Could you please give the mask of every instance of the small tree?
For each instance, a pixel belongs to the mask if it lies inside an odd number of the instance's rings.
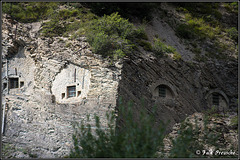
[[[86,126],[82,121],[81,125],[75,125],[75,132],[73,136],[74,146],[75,147],[71,150],[70,157],[73,158],[125,158],[129,157],[134,158],[138,158],[157,157],[156,153],[162,145],[164,136],[165,128],[161,125],[155,128],[153,127],[154,123],[154,115],[149,115],[141,109],[138,122],[133,120],[134,111],[132,106],[133,105],[129,104],[126,110],[121,104],[119,107],[119,112],[120,110],[124,119],[124,127],[115,131],[115,119],[118,117],[115,117],[113,112],[107,115],[108,121],[108,129],[102,129],[100,124],[99,117],[95,115],[96,124],[96,128],[95,132],[92,132],[91,125],[87,124]]]

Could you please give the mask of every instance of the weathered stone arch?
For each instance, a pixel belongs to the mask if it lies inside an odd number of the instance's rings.
[[[171,85],[168,81],[160,79],[158,80],[150,86],[150,90],[154,98],[158,97],[157,91],[155,90],[157,90],[159,86],[166,86],[167,90],[168,89],[172,96],[171,98],[175,98],[177,94],[176,95],[176,91],[173,85]]]
[[[229,100],[224,92],[219,89],[214,89],[210,91],[206,94],[205,99],[208,99],[209,96],[214,93],[217,93],[223,96],[227,103],[228,106],[229,104]]]
[[[224,92],[219,89],[214,89],[212,90],[211,90],[206,94],[205,99],[207,101],[207,105],[210,107],[212,107],[213,106],[212,97],[214,93],[216,93],[220,95],[220,100],[219,105],[220,111],[227,111],[225,110],[229,109],[229,100],[227,96]]]

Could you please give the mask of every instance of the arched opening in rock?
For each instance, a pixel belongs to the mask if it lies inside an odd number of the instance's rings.
[[[213,93],[212,96],[212,104],[218,106],[219,106],[219,104],[220,94],[216,93]]]
[[[213,90],[209,92],[206,96],[208,108],[210,108],[214,107],[217,111],[224,112],[228,110],[229,108],[228,99],[226,95],[225,96],[224,92],[216,90]]]
[[[156,97],[164,98],[168,98],[170,99],[174,98],[174,96],[173,92],[169,86],[162,84],[158,86],[157,86],[154,91],[153,95]]]

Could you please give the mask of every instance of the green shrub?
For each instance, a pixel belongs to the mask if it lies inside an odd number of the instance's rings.
[[[142,34],[142,30],[140,29],[135,28],[133,24],[129,22],[127,21],[129,20],[122,18],[118,13],[114,13],[109,16],[105,15],[101,18],[93,20],[90,25],[87,31],[87,40],[91,46],[93,50],[94,53],[100,54],[106,57],[108,56],[111,57],[116,57],[115,54],[121,55],[123,56],[127,54],[130,54],[133,49],[133,42],[135,38]],[[120,52],[119,51],[121,50],[121,54],[119,54]]]
[[[130,103],[126,109],[120,104],[119,112],[122,116],[124,125],[115,129],[115,120],[119,118],[114,116],[114,112],[107,114],[108,124],[108,128],[102,128],[99,117],[95,115],[95,128],[88,123],[84,123],[83,120],[79,126],[78,122],[74,124],[74,132],[73,136],[74,148],[71,149],[70,155],[65,158],[146,158],[161,157],[165,154],[163,150],[163,139],[166,126],[161,123],[159,127],[156,128],[154,123],[155,121],[154,112],[150,115],[146,113],[146,111],[141,110],[140,115],[137,121],[134,120],[135,112]],[[215,147],[215,151],[226,146],[219,141],[220,133],[216,132],[215,126],[209,128],[209,117],[205,116],[203,119],[204,125],[200,130],[196,117],[195,120],[195,124],[190,123],[188,119],[182,122],[178,131],[178,135],[175,139],[171,138],[172,142],[172,146],[168,157],[181,158],[206,157],[209,155],[196,154],[196,150],[205,150],[209,149],[203,147],[208,146]],[[211,155],[211,157],[218,157],[218,155]],[[89,115],[87,120],[89,123]]]
[[[166,49],[165,49],[167,53],[172,53],[176,52],[176,49],[175,48],[171,46],[167,46]]]
[[[185,8],[181,7],[177,7],[176,10],[176,11],[180,12],[189,13],[189,11]]]
[[[72,16],[69,20],[70,22],[74,22],[67,25],[66,26],[66,30],[67,32],[74,31],[78,30],[80,28],[81,22],[77,20],[74,20]]]
[[[114,51],[113,56],[113,60],[117,60],[125,56],[125,54],[123,50],[119,49],[118,49]]]
[[[160,40],[161,39],[155,38],[154,40],[154,44],[152,48],[153,52],[157,55],[163,55],[167,53],[176,53],[176,49],[174,47],[170,46],[167,45]]]
[[[226,38],[225,34],[222,34],[224,30],[225,26],[223,25],[222,24],[223,20],[222,18],[222,14],[219,9],[223,7],[223,6],[227,9],[231,10],[234,12],[232,13],[228,13],[233,15],[234,16],[238,16],[235,13],[236,10],[237,12],[238,4],[234,2],[235,3],[173,3],[173,5],[176,5],[178,9],[176,10],[182,12],[181,14],[185,14],[185,18],[183,24],[181,24],[177,25],[175,29],[176,31],[176,35],[181,38],[183,38],[187,40],[196,40],[201,43],[200,44],[200,45],[204,45],[205,41],[210,39],[212,42],[217,40],[219,42],[217,43],[222,43]],[[226,53],[226,50],[230,53],[230,52],[234,52],[232,48],[234,48],[233,44],[229,43],[228,45],[232,45],[227,48],[227,49],[223,49],[218,45],[214,45],[211,47],[213,51],[213,52]],[[236,32],[232,34],[230,33],[229,36],[231,38],[237,42],[236,31],[232,30],[230,30],[226,32]],[[206,57],[202,56],[198,56],[197,59],[206,59]],[[219,55],[220,59],[227,56],[223,55],[225,56]],[[235,11],[232,10],[235,8]]]
[[[105,32],[100,32],[93,35],[94,34],[88,35],[88,41],[90,44],[92,48],[94,53],[99,53],[103,55],[104,56],[110,55],[113,51],[115,48],[114,37],[111,37],[105,34],[103,33]]]
[[[82,122],[81,125],[75,125],[75,132],[73,136],[74,148],[72,149],[69,157],[72,158],[139,158],[143,158],[156,157],[156,153],[161,145],[163,144],[164,132],[164,125],[154,128],[153,126],[155,117],[146,113],[146,112],[142,110],[138,122],[134,121],[133,118],[134,114],[135,114],[131,104],[125,109],[122,105],[119,109],[124,117],[124,126],[120,129],[115,130],[114,120],[118,117],[115,117],[113,112],[107,116],[108,118],[108,129],[101,128],[100,123],[99,117],[95,116],[96,125],[96,129],[94,133],[91,128],[91,125],[87,124],[87,125]]]
[[[180,60],[182,58],[180,53],[179,53],[175,51],[173,55],[173,59],[176,60]]]
[[[235,27],[231,27],[233,28],[226,29],[226,31],[230,38],[234,40],[236,43],[238,40],[238,31]]]
[[[109,16],[105,15],[101,18],[93,21],[91,26],[90,27],[91,31],[93,32],[97,32],[101,31],[105,33],[107,35],[111,35],[115,34],[120,37],[123,38],[129,39],[134,37],[135,36],[134,34],[136,33],[133,24],[127,21],[129,20],[122,18],[121,17],[118,13],[114,13]]]
[[[179,24],[176,29],[176,32],[177,36],[178,36],[185,39],[198,39],[203,40],[207,38],[213,39],[217,37],[216,36],[220,34],[220,29],[218,25],[215,27],[214,27],[209,24],[202,18],[193,17],[190,13],[186,13],[185,16],[186,22],[187,20],[186,24]]]
[[[135,32],[135,38],[141,39],[148,40],[148,37],[145,31],[145,27],[142,25],[138,27]]]
[[[222,20],[222,13],[216,9],[213,9],[213,14],[216,18],[220,20],[221,18]]]
[[[64,20],[68,19],[69,18],[78,16],[78,14],[80,14],[79,10],[75,9],[71,10],[67,9],[62,9],[64,10],[60,10],[59,13],[59,18],[63,19]]]
[[[148,114],[144,107],[138,107],[138,112],[136,112],[136,108],[133,107],[133,103],[129,102],[127,107],[123,106],[122,100],[120,100],[119,105],[117,109],[118,115],[113,111],[106,114],[107,120],[107,128],[102,128],[99,117],[95,115],[95,126],[90,125],[89,115],[87,116],[87,120],[80,123],[74,123],[74,131],[73,138],[74,146],[71,150],[70,155],[65,158],[139,158],[162,157],[166,155],[163,149],[164,147],[163,138],[165,137],[166,125],[161,122],[159,126],[155,125],[156,116],[156,110],[155,106]],[[209,157],[208,155],[202,153],[203,150],[209,150],[205,147],[212,147],[216,150],[225,148],[225,141],[219,141],[221,134],[216,127],[215,121],[210,123],[209,115],[205,115],[202,120],[195,117],[195,122],[190,122],[189,118],[185,119],[180,125],[180,129],[177,132],[177,137],[173,138],[170,138],[172,142],[172,146],[169,153],[168,152],[169,157],[180,158],[191,158],[196,157],[200,158]],[[215,112],[215,108],[213,108],[207,112],[211,113],[211,114]],[[221,157],[221,155],[209,155],[212,157]],[[237,120],[237,115],[232,122],[235,124]],[[201,154],[196,154],[196,150],[200,150]],[[198,124],[203,120],[203,125]]]
[[[208,157],[208,155],[202,153],[203,150],[207,150],[208,152],[208,148],[205,148],[205,146],[209,146],[214,147],[216,151],[217,150],[222,147],[225,147],[218,141],[221,133],[213,132],[214,129],[215,131],[215,127],[211,128],[209,128],[209,121],[208,117],[205,116],[203,120],[204,124],[203,129],[200,130],[199,125],[196,118],[195,119],[195,125],[191,124],[188,119],[181,123],[180,130],[179,128],[177,138],[173,139],[172,140],[172,145],[173,145],[170,151],[170,157],[179,158],[190,158],[197,157],[199,158]],[[209,155],[212,157],[218,157],[218,155]],[[199,149],[200,153],[201,154],[196,154],[197,149],[198,151]]]
[[[238,3],[237,2],[233,2],[231,3],[223,3],[224,6],[229,12],[238,13]]]
[[[143,47],[144,50],[148,51],[152,51],[152,47],[151,43],[143,40],[137,40],[137,43],[142,47]]]
[[[51,19],[51,21],[44,23],[41,31],[41,34],[44,36],[50,37],[59,36],[64,35],[62,34],[66,32],[66,27],[56,18],[53,19]]]
[[[216,106],[212,106],[211,108],[206,110],[205,113],[207,116],[210,116],[219,112],[217,107]]]
[[[71,35],[71,39],[81,36],[85,35],[86,31],[89,27],[89,23],[93,20],[92,19],[96,18],[94,15],[85,8],[79,8],[75,9],[65,9],[53,12],[55,13],[51,15],[51,18],[49,22],[44,23],[42,28],[41,32],[43,36],[63,36],[67,37],[70,35]]]
[[[67,42],[65,46],[67,47],[71,47],[72,43],[71,42]]]
[[[190,157],[188,158],[199,157],[195,155],[196,150],[201,150],[204,148],[198,143],[198,133],[197,135],[198,130],[194,130],[192,124],[188,122],[183,122],[181,125],[180,129],[178,132],[178,136],[176,139],[172,139],[172,144],[173,146],[170,151],[170,157],[177,158],[183,158]]]
[[[26,23],[27,22],[34,22],[45,19],[54,12],[58,4],[59,3],[51,2],[47,2],[49,3],[43,2],[6,2],[4,3],[3,4],[3,13],[5,13],[9,14],[12,18],[17,20],[17,21]]]
[[[219,7],[220,3],[174,3],[172,4],[177,5],[178,8],[181,7],[180,11],[188,11],[184,13],[191,13],[194,17],[198,17],[198,18],[202,17],[204,18],[209,15],[211,15],[215,17],[216,18],[220,19],[221,18],[221,14],[220,16],[219,13],[222,14],[217,10]]]
[[[193,35],[192,29],[189,25],[185,24],[181,24],[177,26],[176,31],[176,35],[182,38],[187,39],[193,39],[194,37],[194,33]]]
[[[235,117],[231,119],[230,125],[236,128],[238,127],[238,116],[235,116]]]
[[[202,18],[200,18],[192,17],[192,15],[187,13],[186,15],[185,13],[185,17],[187,21],[188,29],[190,29],[191,33],[192,31],[194,35],[198,37],[194,37],[197,38],[204,39],[208,37],[208,38],[212,39],[216,38],[214,37],[220,33],[220,30],[218,26],[214,28],[215,27],[210,26],[210,24],[206,23],[206,21]]]

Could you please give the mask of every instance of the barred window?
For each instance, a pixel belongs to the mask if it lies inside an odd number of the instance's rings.
[[[76,97],[76,86],[68,86],[67,88],[68,98],[72,97]]]
[[[217,93],[213,93],[212,96],[212,101],[213,105],[217,105],[218,107],[219,103],[219,94]]]
[[[9,78],[10,84],[10,89],[14,88],[18,88],[19,86],[18,82],[19,84],[19,82],[18,78]]]
[[[159,96],[162,97],[166,97],[166,86],[162,85],[160,85],[159,88]]]

